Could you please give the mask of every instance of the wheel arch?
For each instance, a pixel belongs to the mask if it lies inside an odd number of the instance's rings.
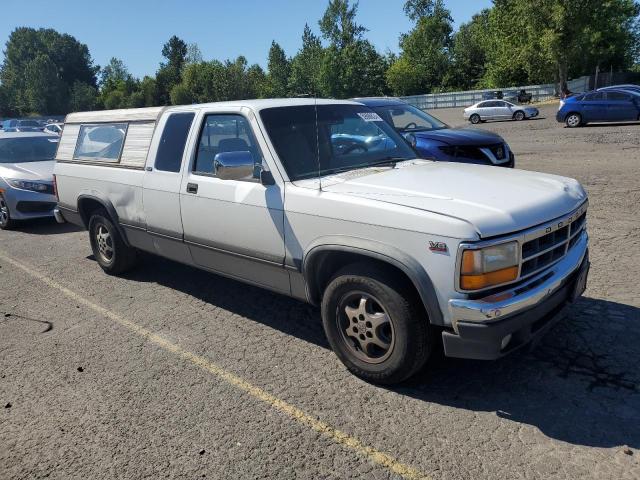
[[[92,192],[90,193],[83,193],[78,196],[77,205],[78,212],[85,228],[88,229],[91,215],[96,209],[104,208],[118,231],[126,246],[130,246],[126,233],[120,224],[117,212],[111,201],[109,200],[98,192]]]
[[[343,237],[339,239],[325,239],[326,243],[316,244],[309,249],[302,263],[302,271],[306,284],[308,300],[315,305],[320,305],[322,293],[334,274],[346,265],[358,263],[371,263],[387,270],[391,274],[397,274],[402,276],[418,295],[427,313],[430,323],[437,325],[444,325],[443,316],[437,298],[435,288],[428,274],[420,264],[410,256],[394,247],[377,242],[363,239],[348,239],[348,244]]]

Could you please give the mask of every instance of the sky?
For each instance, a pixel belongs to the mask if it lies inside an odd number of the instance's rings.
[[[328,0],[184,0],[180,1],[158,0],[121,0],[95,1],[62,0],[56,2],[37,0],[4,2],[0,16],[0,42],[3,50],[11,32],[17,27],[53,28],[60,32],[69,34],[88,46],[95,64],[105,66],[113,56],[122,60],[134,76],[154,75],[162,58],[161,53],[162,46],[174,33],[188,43],[197,43],[205,60],[225,60],[244,55],[250,64],[257,63],[266,68],[268,50],[272,40],[276,40],[290,57],[299,49],[305,21],[319,35],[318,21],[326,8]],[[401,33],[409,31],[412,25],[403,11],[404,0],[360,0],[357,21],[370,30],[365,35],[382,54],[388,50],[398,52],[398,38]],[[491,5],[491,0],[445,0],[456,26],[469,20],[473,14]],[[0,61],[5,57],[0,53]]]

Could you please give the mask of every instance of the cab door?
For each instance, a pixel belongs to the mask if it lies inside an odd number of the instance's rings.
[[[183,242],[183,233],[179,195],[182,181],[185,148],[195,114],[191,111],[182,112],[178,111],[162,117],[156,128],[163,132],[160,136],[155,134],[147,160],[143,182],[143,205],[146,222],[146,230],[153,245],[150,249],[163,256],[186,263],[191,263],[191,258],[187,249]]]
[[[583,97],[585,98],[581,101],[583,121],[588,122],[607,121],[607,106],[603,92],[595,92]]]
[[[613,91],[615,92],[606,92],[608,116],[609,120],[616,121],[633,121],[638,120],[638,114],[639,116],[638,108],[634,102],[633,103],[632,95],[626,93]]]
[[[275,182],[262,183],[260,171],[268,167],[263,155],[268,150],[258,129],[256,120],[251,111],[245,108],[226,108],[223,112],[203,112],[198,121],[199,136],[194,140],[189,169],[184,174],[180,191],[180,203],[185,242],[188,246],[195,264],[216,272],[285,293],[290,293],[289,275],[284,266],[285,249],[284,234],[284,198],[282,185]],[[226,180],[216,177],[215,164],[217,154],[238,152],[245,156],[250,154],[255,163],[254,174],[240,180]]]

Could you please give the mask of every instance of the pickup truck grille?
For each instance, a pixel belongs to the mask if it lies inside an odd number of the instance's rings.
[[[528,236],[522,244],[521,256],[522,260],[520,274],[521,279],[541,271],[564,257],[577,241],[586,224],[586,204],[575,213],[566,219]]]

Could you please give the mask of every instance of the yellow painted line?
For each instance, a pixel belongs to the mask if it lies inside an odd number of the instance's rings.
[[[266,403],[274,409],[305,426],[324,435],[334,442],[343,446],[366,458],[373,463],[383,467],[405,479],[433,480],[429,476],[412,467],[402,463],[390,455],[365,444],[358,439],[315,418],[289,403],[252,384],[241,377],[228,371],[203,357],[184,349],[178,345],[129,320],[87,299],[28,266],[11,258],[0,251],[0,259],[20,269],[54,289],[59,291],[76,302],[111,320],[160,347],[201,368],[252,397]]]

